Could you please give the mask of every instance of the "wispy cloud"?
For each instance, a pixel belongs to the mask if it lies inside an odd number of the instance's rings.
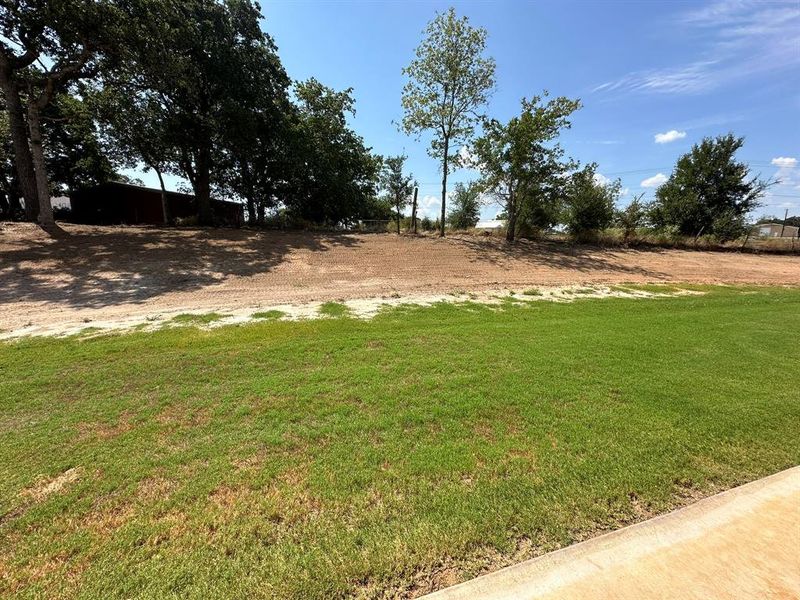
[[[655,175],[649,178],[643,180],[640,185],[644,188],[656,188],[666,182],[668,178],[664,174],[659,172]]]
[[[796,166],[798,162],[796,158],[792,157],[776,157],[771,160],[771,164],[780,168],[792,168]]]
[[[698,58],[685,64],[633,72],[595,87],[592,92],[630,91],[676,94],[696,94],[706,92],[734,81],[773,71],[783,70],[800,65],[800,4],[795,0],[779,2],[766,2],[755,0],[725,0],[678,16],[675,26],[687,31],[699,33],[708,42]]]
[[[663,133],[659,133],[655,134],[654,139],[655,143],[662,144],[669,143],[681,139],[685,138],[688,134],[684,131],[679,131],[674,129]]]

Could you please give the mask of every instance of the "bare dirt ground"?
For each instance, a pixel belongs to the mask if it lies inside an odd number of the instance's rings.
[[[344,234],[208,229],[161,229],[142,227],[98,227],[63,224],[64,235],[52,238],[32,224],[0,224],[0,331],[8,331],[118,320],[155,317],[163,313],[235,310],[331,300],[408,296],[531,286],[664,282],[800,285],[800,258],[795,256],[761,255],[702,251],[613,249],[522,241],[509,245],[499,239],[467,236],[436,237],[383,234]]]

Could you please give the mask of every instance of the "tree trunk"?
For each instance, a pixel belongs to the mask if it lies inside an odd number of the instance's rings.
[[[508,220],[506,234],[506,241],[511,242],[515,241],[515,234],[517,215],[517,210],[513,188],[510,187],[509,192],[509,199],[507,205]]]
[[[248,224],[252,226],[256,225],[257,221],[256,210],[256,206],[255,201],[251,198],[247,198],[246,201],[248,216]]]
[[[39,109],[36,103],[30,103],[28,110],[28,124],[30,132],[31,151],[34,168],[39,208],[37,221],[44,228],[55,226],[53,215],[42,140]]]
[[[258,221],[256,210],[256,196],[250,172],[249,162],[245,159],[239,158],[238,162],[241,174],[241,183],[244,190],[241,194],[245,197],[248,215],[248,224],[252,226],[256,225]]]
[[[397,233],[399,236],[400,232],[400,221],[401,217],[400,208],[400,202],[398,198],[396,202],[397,220]]]
[[[417,233],[417,207],[418,187],[414,187],[414,192],[412,208],[412,214],[411,218],[413,233],[415,236]]]
[[[448,168],[449,138],[445,138],[444,147],[443,172],[442,184],[441,203],[440,237],[445,237],[446,199],[447,182]]]
[[[26,218],[31,221],[37,221],[39,203],[37,191],[35,174],[29,141],[28,132],[17,83],[7,69],[0,69],[0,87],[3,92],[6,109],[9,119],[9,128],[14,150],[14,163],[20,190],[25,203]]]
[[[196,167],[196,178],[195,193],[198,205],[198,219],[200,225],[208,226],[213,225],[213,216],[210,198],[210,176],[209,153],[206,148],[200,150]]]
[[[158,177],[161,191],[161,198],[163,218],[165,225],[170,225],[172,222],[171,214],[170,214],[166,190],[161,170],[155,167],[151,167],[156,173]]]

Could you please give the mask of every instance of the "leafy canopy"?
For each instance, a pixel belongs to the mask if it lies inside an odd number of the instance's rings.
[[[298,110],[294,127],[294,144],[289,150],[295,154],[292,159],[294,170],[291,174],[291,185],[287,191],[285,203],[295,217],[303,220],[335,226],[350,223],[360,218],[372,218],[375,211],[382,212],[375,200],[381,164],[380,157],[373,155],[364,142],[347,124],[347,114],[355,114],[352,88],[338,92],[313,79],[295,85]]]
[[[487,34],[486,29],[470,27],[467,17],[458,18],[451,7],[447,12],[438,14],[427,26],[424,39],[416,50],[416,58],[402,71],[409,79],[403,88],[402,103],[404,115],[401,126],[406,133],[419,135],[423,131],[432,130],[434,135],[429,152],[432,157],[442,159],[446,141],[455,142],[464,141],[472,135],[480,119],[477,109],[485,104],[495,84],[495,62],[492,58],[484,56]],[[456,155],[452,153],[448,157],[454,159]]]
[[[571,127],[570,115],[580,108],[580,101],[561,97],[545,101],[549,94],[545,91],[543,95],[521,100],[521,113],[505,123],[492,119],[485,121],[483,135],[475,141],[472,152],[481,174],[481,186],[502,204],[508,221],[507,238],[513,240],[517,229],[522,226],[535,229],[547,228],[556,223],[559,216],[560,193],[564,182],[562,175],[576,166],[573,160],[564,158],[564,150],[556,141],[562,130]]]
[[[485,55],[487,34],[484,28],[473,28],[466,17],[457,17],[454,9],[450,8],[447,12],[438,14],[427,26],[423,40],[416,50],[416,56],[402,72],[409,79],[404,87],[401,100],[404,111],[401,128],[405,133],[420,136],[421,132],[432,131],[432,138],[428,155],[442,162],[442,211],[441,234],[444,234],[447,174],[458,161],[457,147],[470,140],[482,117],[478,111],[487,101],[495,85],[495,61]]]
[[[761,180],[758,176],[751,176],[749,166],[735,159],[736,152],[743,146],[744,138],[728,134],[714,138],[706,137],[688,153],[680,157],[671,176],[656,192],[656,198],[651,215],[654,225],[661,227],[673,227],[683,235],[698,235],[702,233],[712,233],[722,240],[736,238],[744,229],[746,215],[758,207],[760,199],[773,182]]]

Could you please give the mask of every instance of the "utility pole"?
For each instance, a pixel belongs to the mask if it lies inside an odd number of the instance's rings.
[[[788,207],[785,212],[785,216],[783,222],[780,237],[782,238],[784,235],[786,224],[786,222],[788,218]]]
[[[418,187],[415,186],[414,190],[412,208],[412,228],[413,234],[417,235],[417,207]]]

